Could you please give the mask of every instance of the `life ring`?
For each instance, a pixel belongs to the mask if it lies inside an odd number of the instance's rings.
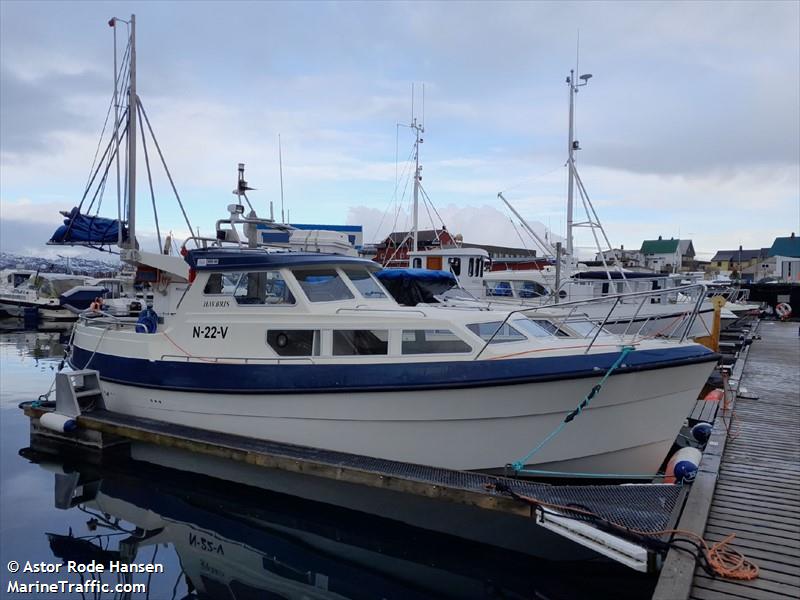
[[[788,319],[791,314],[792,314],[792,310],[791,306],[787,303],[780,303],[776,305],[775,310],[776,313],[780,318],[782,320]]]

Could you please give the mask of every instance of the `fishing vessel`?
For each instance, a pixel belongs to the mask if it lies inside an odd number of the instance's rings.
[[[240,164],[237,202],[228,206],[229,217],[217,221],[213,238],[191,235],[180,245],[180,255],[144,251],[136,244],[136,116],[144,114],[135,90],[135,17],[129,24],[127,110],[112,141],[127,138],[128,213],[118,228],[121,260],[137,267],[137,277],[153,281],[153,304],[136,319],[100,314],[83,314],[74,328],[69,364],[74,368],[98,370],[103,386],[102,404],[110,411],[210,430],[407,462],[469,470],[502,471],[509,463],[602,475],[649,478],[661,464],[719,355],[686,339],[697,310],[662,337],[611,335],[589,322],[578,307],[485,310],[481,307],[400,307],[373,274],[380,266],[369,260],[337,254],[299,252],[269,243],[272,234],[286,233],[286,226],[258,217],[247,196],[244,166]],[[517,460],[573,413],[563,433],[533,455]]]

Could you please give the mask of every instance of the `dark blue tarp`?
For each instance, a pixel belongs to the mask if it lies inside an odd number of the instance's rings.
[[[394,268],[390,269],[382,269],[375,274],[381,281],[394,280],[402,280],[432,282],[448,282],[456,285],[456,280],[453,274],[448,271],[426,269],[416,268],[418,269],[408,268]]]
[[[408,306],[414,306],[420,303],[431,303],[438,302],[435,296],[443,293],[457,285],[456,279],[452,273],[446,271],[408,268],[409,269],[385,269],[378,271],[375,275],[398,303]]]
[[[65,216],[64,224],[57,229],[50,239],[50,243],[59,244],[67,244],[71,243],[93,245],[115,244],[118,240],[119,230],[119,221],[115,219],[80,214],[77,207],[68,212],[62,211],[61,214]],[[123,242],[128,239],[128,231],[123,227]]]

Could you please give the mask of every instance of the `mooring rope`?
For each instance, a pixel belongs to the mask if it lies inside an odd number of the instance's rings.
[[[553,430],[536,446],[524,456],[510,465],[516,473],[524,472],[533,473],[539,473],[532,470],[526,471],[524,468],[530,458],[536,454],[561,432],[564,428],[578,416],[588,407],[591,401],[601,390],[606,381],[612,374],[623,362],[626,357],[634,350],[634,346],[624,346],[620,354],[601,379],[580,402],[577,407],[568,413],[557,427]],[[588,476],[591,474],[574,474],[577,476]]]

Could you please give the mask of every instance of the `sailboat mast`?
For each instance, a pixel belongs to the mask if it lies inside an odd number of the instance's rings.
[[[420,139],[420,129],[415,118],[412,122],[412,127],[415,131],[416,136],[415,147],[415,173],[414,178],[413,201],[412,245],[412,251],[418,251],[418,203],[420,179],[419,151]]]
[[[127,216],[129,240],[128,247],[136,250],[135,226],[136,174],[136,147],[137,113],[138,102],[136,92],[136,58],[135,35],[135,15],[131,15],[130,26],[130,76],[128,106],[128,128],[127,132],[128,140],[128,212]]]

